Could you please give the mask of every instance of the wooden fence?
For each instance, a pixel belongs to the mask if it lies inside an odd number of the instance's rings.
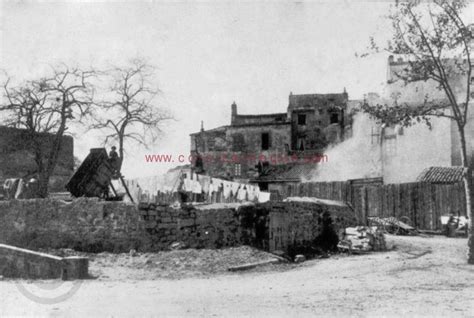
[[[440,216],[451,214],[466,216],[464,187],[462,183],[450,184],[410,183],[382,185],[356,185],[349,182],[324,182],[316,183],[310,182],[290,185],[282,197],[295,196],[305,196],[344,201],[350,203],[361,222],[366,222],[368,217],[400,217],[405,216],[409,218],[414,226],[420,229],[431,230],[441,230]]]

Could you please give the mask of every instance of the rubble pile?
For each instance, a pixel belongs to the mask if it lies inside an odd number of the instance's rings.
[[[382,231],[375,227],[357,226],[359,227],[350,227],[346,228],[342,238],[339,243],[338,246],[339,249],[344,250],[351,252],[360,252],[379,251],[383,251],[387,249],[386,244],[385,237]]]

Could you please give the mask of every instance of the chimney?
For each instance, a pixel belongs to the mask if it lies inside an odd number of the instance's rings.
[[[235,102],[236,101],[234,101],[231,106],[231,125],[233,125],[235,123],[237,115],[237,106]]]

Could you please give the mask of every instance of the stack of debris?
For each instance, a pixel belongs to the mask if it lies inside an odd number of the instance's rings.
[[[338,245],[339,249],[351,252],[359,253],[373,251],[382,251],[387,249],[385,239],[383,232],[376,227],[357,226],[359,227],[350,227],[346,228],[343,237],[340,241]]]

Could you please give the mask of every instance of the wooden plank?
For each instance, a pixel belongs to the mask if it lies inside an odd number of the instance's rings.
[[[437,212],[437,207],[436,194],[437,190],[435,186],[431,184],[430,185],[430,195],[431,193],[430,199],[431,199],[429,203],[430,205],[430,212],[428,215],[429,219],[428,220],[428,226],[430,230],[435,230],[433,221],[436,216]]]
[[[395,197],[395,201],[394,212],[393,216],[397,218],[398,218],[402,215],[401,200],[401,186],[400,184],[396,184],[395,187],[395,194],[394,192]]]
[[[416,184],[413,184],[413,182],[410,186],[410,219],[412,223],[412,224],[416,229],[418,226],[418,224],[416,222],[416,205],[417,197]]]

